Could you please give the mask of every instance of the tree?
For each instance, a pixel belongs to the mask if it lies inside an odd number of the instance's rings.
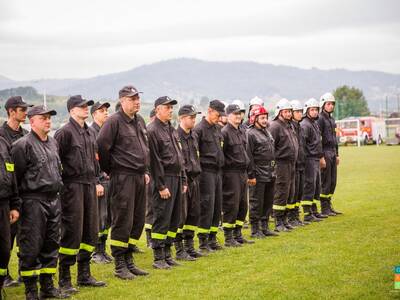
[[[366,116],[370,115],[370,113],[367,102],[363,94],[362,90],[355,87],[350,87],[345,85],[337,88],[333,93],[336,99],[335,116],[337,119],[341,119],[352,116],[357,117],[362,116]]]

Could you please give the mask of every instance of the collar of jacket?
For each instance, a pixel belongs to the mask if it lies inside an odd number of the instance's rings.
[[[85,123],[87,122],[84,122],[84,126],[82,128],[71,116],[69,120],[70,122],[76,130],[80,133],[84,133],[88,128],[87,124]]]
[[[124,112],[123,111],[121,108],[118,112],[118,113],[126,123],[130,123],[135,121],[137,117],[136,114],[135,114],[133,118],[131,118]]]
[[[161,121],[157,116],[154,121],[158,123],[160,125],[164,127],[170,127],[171,125],[171,124],[168,120],[166,123]]]
[[[182,128],[181,126],[178,126],[178,130],[177,128],[179,134],[181,134],[184,139],[187,140],[192,137],[192,130],[189,130],[189,133],[185,133],[187,132],[183,129]]]

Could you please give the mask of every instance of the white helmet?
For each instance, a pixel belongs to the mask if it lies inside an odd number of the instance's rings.
[[[237,105],[238,105],[241,111],[245,111],[246,109],[246,108],[244,104],[241,100],[237,99],[235,100],[234,101],[233,99],[232,104]]]
[[[318,108],[319,110],[319,104],[318,100],[315,99],[315,98],[311,98],[307,100],[304,105],[303,111],[303,115],[306,115],[307,113],[308,108]]]
[[[323,107],[326,102],[335,102],[335,97],[330,93],[328,92],[324,94],[320,97],[320,102],[319,104],[320,108],[324,108]]]
[[[263,100],[260,98],[256,96],[250,100],[249,106],[258,105],[263,106],[264,104]]]
[[[298,100],[293,100],[289,103],[291,103],[293,111],[303,110],[303,107],[300,101]]]
[[[276,119],[278,117],[281,110],[290,109],[291,111],[292,107],[292,106],[289,100],[285,98],[281,98],[283,99],[279,100],[275,107],[275,115],[274,119]]]

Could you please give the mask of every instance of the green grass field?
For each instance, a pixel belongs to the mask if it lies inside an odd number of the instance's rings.
[[[400,299],[400,290],[394,290],[394,266],[400,265],[400,177],[400,147],[376,146],[361,147],[341,147],[341,163],[339,169],[339,180],[334,202],[336,208],[344,212],[342,216],[332,217],[325,221],[298,229],[290,233],[282,233],[280,237],[260,240],[255,244],[236,249],[224,250],[194,262],[185,262],[181,267],[167,271],[155,270],[151,269],[152,253],[148,248],[145,254],[136,255],[136,261],[139,266],[150,271],[150,276],[127,282],[116,279],[113,275],[113,265],[94,265],[92,269],[96,277],[107,282],[109,287],[99,289],[81,288],[79,293],[73,299],[217,299]],[[8,299],[23,299],[23,287],[6,289]],[[16,258],[14,253],[12,260],[12,275],[16,276]],[[145,250],[145,244],[142,237],[141,246]],[[222,232],[219,239],[222,243]]]

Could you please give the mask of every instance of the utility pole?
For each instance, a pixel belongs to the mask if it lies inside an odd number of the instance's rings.
[[[400,94],[397,94],[397,113],[400,114]]]
[[[385,104],[386,110],[386,117],[387,119],[389,115],[388,112],[388,97],[386,94],[386,100]]]

